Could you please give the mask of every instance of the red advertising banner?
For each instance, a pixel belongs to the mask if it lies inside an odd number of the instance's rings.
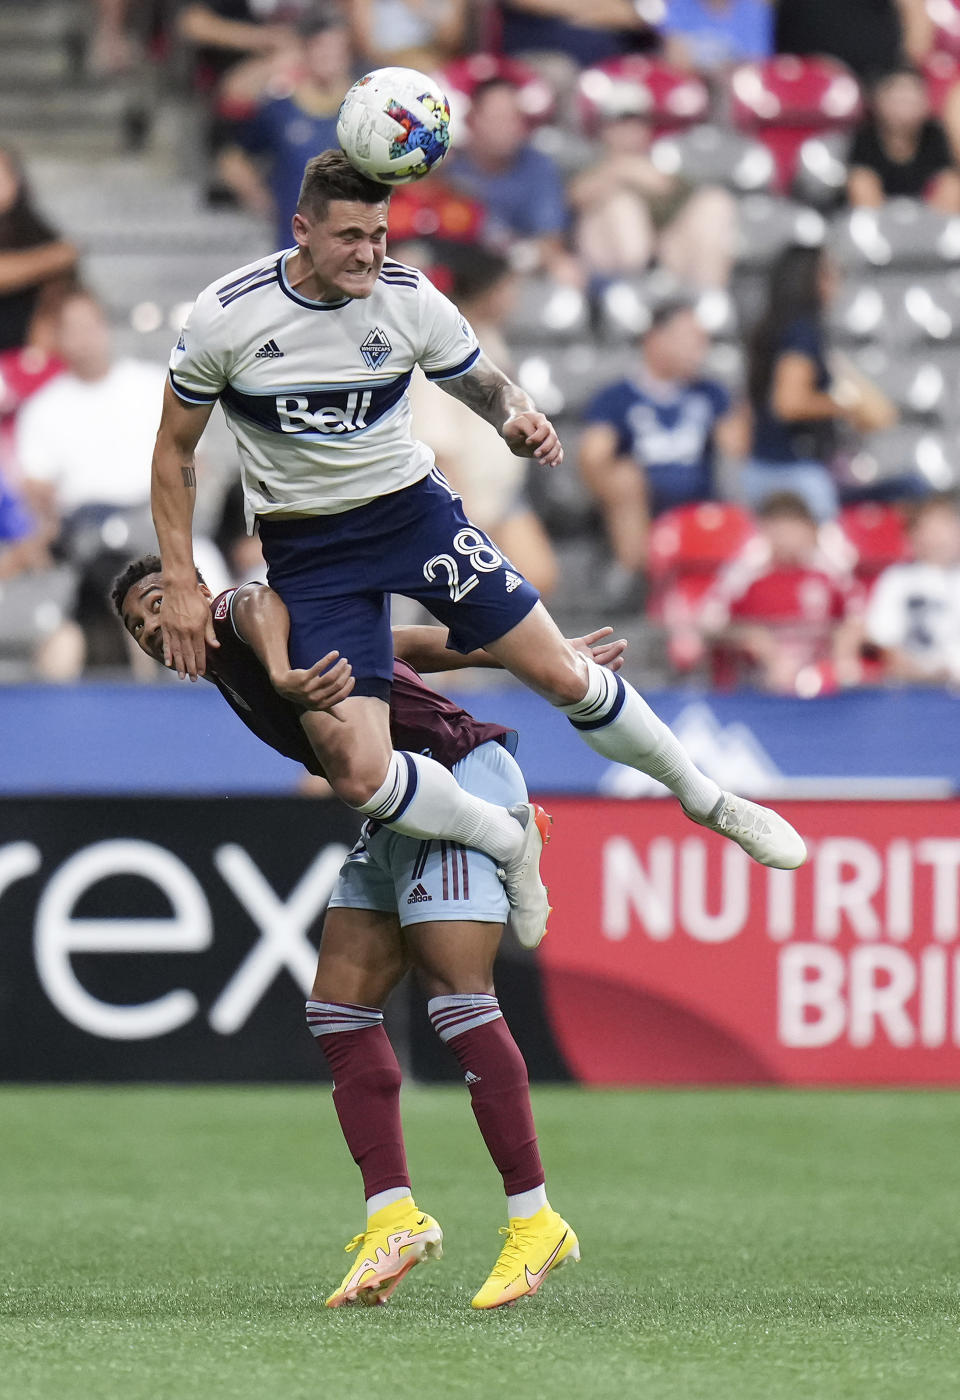
[[[548,1015],[559,1046],[577,1078],[594,1083],[960,1084],[960,802],[788,802],[778,806],[807,839],[811,857],[799,872],[770,871],[755,864],[732,844],[693,825],[673,802],[553,799],[554,835],[543,862],[554,911],[539,956]]]

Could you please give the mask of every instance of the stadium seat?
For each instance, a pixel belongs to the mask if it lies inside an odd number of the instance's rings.
[[[870,496],[877,498],[896,499],[954,489],[960,480],[957,467],[958,436],[953,432],[903,424],[871,435],[863,445],[842,467],[842,484],[847,497]]]
[[[891,328],[892,337],[901,345],[934,345],[960,342],[960,270],[940,277],[913,278],[900,291],[891,308],[894,322]]]
[[[860,208],[845,213],[832,224],[829,243],[832,254],[842,269],[867,269],[900,272],[960,266],[960,216],[941,214],[919,201],[898,198],[877,209]]]
[[[598,302],[600,329],[603,338],[614,342],[632,341],[649,327],[651,315],[656,306],[677,296],[689,294],[670,276],[659,269],[650,273],[615,279],[603,289]],[[738,330],[738,316],[736,304],[729,293],[720,288],[699,293],[694,303],[701,323],[713,338],[727,340],[735,338]]]
[[[456,141],[456,129],[468,113],[473,93],[480,84],[495,78],[502,78],[518,87],[521,105],[529,121],[536,124],[550,120],[556,110],[556,96],[550,85],[539,72],[516,59],[484,52],[470,55],[453,61],[444,67],[439,75],[450,100],[452,114],[455,119],[451,127]]]
[[[791,191],[794,197],[819,209],[832,210],[844,195],[848,173],[847,154],[850,140],[846,134],[824,132],[807,138],[799,148]]]
[[[754,533],[753,517],[745,508],[728,503],[705,502],[669,510],[655,520],[651,529],[648,565],[651,579],[658,583],[692,574],[710,577],[743,547]]]
[[[72,567],[64,564],[52,568],[17,575],[0,583],[0,658],[28,658],[40,642],[52,634],[71,613],[77,589],[77,576]]]
[[[827,319],[832,341],[837,344],[852,343],[873,343],[887,333],[891,324],[892,306],[896,304],[896,288],[890,289],[886,283],[878,285],[875,280],[851,276],[845,279],[827,313]]]
[[[601,530],[597,509],[583,482],[578,469],[579,439],[582,427],[576,418],[556,418],[554,424],[565,449],[565,461],[562,470],[545,470],[532,463],[527,479],[527,495],[531,505],[552,536],[567,539],[599,536]]]
[[[765,268],[789,245],[819,246],[824,240],[827,232],[826,223],[819,212],[807,206],[774,195],[758,194],[749,196],[740,201],[740,244],[738,254],[738,265],[755,268]]]
[[[948,396],[957,392],[957,377],[960,370],[960,354],[954,349],[952,366],[946,358],[924,353],[906,356],[895,348],[870,343],[850,352],[851,361],[897,406],[902,418],[939,423],[946,414]]]
[[[507,326],[507,334],[509,339],[565,344],[578,343],[589,339],[589,308],[585,297],[576,287],[555,282],[545,276],[533,275],[521,279],[514,308]]]
[[[682,130],[704,120],[708,113],[710,98],[706,83],[700,76],[658,61],[635,55],[628,55],[607,60],[584,70],[578,81],[578,105],[584,131],[594,135],[604,116],[627,112],[649,116],[656,136]]]
[[[935,52],[960,56],[960,3],[956,0],[926,0],[926,13],[934,27],[933,48]]]
[[[721,184],[737,194],[766,192],[773,181],[775,173],[772,156],[764,145],[738,132],[718,126],[704,124],[662,137],[651,148],[651,160],[665,174],[681,176],[693,184]]]
[[[856,553],[855,573],[863,582],[869,582],[887,567],[908,557],[909,545],[902,512],[892,505],[872,502],[863,502],[843,507],[839,519],[840,528]]]
[[[947,95],[960,79],[960,59],[955,53],[933,52],[922,66],[932,109],[938,115],[942,114]],[[956,15],[960,23],[960,10]]]
[[[540,343],[524,346],[513,344],[511,349],[517,382],[534,398],[539,408],[547,414],[579,414],[597,391],[631,374],[635,357],[621,346],[598,347],[587,342],[553,349]]]
[[[754,134],[768,147],[775,162],[779,189],[786,192],[793,180],[801,147],[811,136],[824,131],[840,131],[850,128],[860,117],[862,110],[861,94],[856,78],[842,63],[828,57],[803,58],[787,54],[761,62],[743,64],[735,69],[730,80],[732,119],[738,129]]]

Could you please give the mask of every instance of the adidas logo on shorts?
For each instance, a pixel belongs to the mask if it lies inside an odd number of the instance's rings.
[[[284,351],[280,350],[275,339],[270,338],[255,354],[255,358],[274,358],[283,357]]]
[[[408,896],[406,903],[409,905],[425,902],[432,902],[432,897],[427,891],[421,882],[414,889]]]
[[[521,577],[511,571],[505,571],[506,587],[507,592],[511,593],[519,587],[523,581]]]

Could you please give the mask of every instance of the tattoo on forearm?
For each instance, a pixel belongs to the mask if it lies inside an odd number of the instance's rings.
[[[193,465],[181,467],[181,472],[183,484],[185,488],[194,488],[196,485],[196,469]]]
[[[438,382],[445,391],[462,402],[499,430],[506,419],[516,414],[535,409],[532,400],[520,387],[515,385],[486,355],[482,354],[470,370],[454,379]]]

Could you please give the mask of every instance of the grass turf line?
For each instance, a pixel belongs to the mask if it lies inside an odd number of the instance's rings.
[[[577,1228],[585,1258],[548,1281],[539,1297],[503,1313],[473,1314],[468,1301],[496,1257],[504,1203],[460,1089],[407,1090],[403,1104],[417,1198],[445,1226],[445,1260],[414,1271],[386,1308],[326,1310],[321,1305],[347,1268],[342,1245],[362,1224],[358,1179],[342,1145],[326,1089],[3,1088],[0,1098],[0,1391],[11,1400],[310,1400],[319,1395],[384,1394],[395,1400],[549,1394],[573,1400],[642,1395],[645,1400],[908,1400],[960,1391],[955,1179],[960,1096],[945,1093],[623,1092],[541,1089],[534,1096],[552,1202]]]

